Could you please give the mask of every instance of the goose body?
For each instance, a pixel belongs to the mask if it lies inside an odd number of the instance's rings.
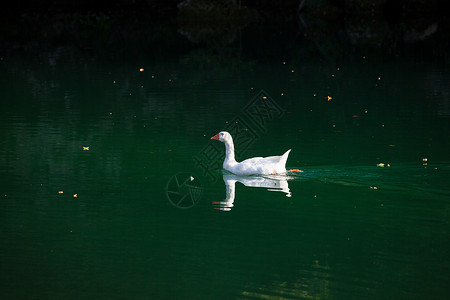
[[[291,150],[287,150],[284,154],[280,156],[258,157],[250,158],[240,162],[235,161],[234,145],[232,137],[228,132],[222,131],[210,139],[222,141],[225,145],[226,149],[225,159],[223,163],[223,168],[228,171],[234,174],[243,176],[254,175],[259,175],[276,174],[285,173],[286,171],[285,165]]]

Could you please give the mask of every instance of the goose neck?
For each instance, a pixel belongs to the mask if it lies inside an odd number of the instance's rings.
[[[234,146],[233,141],[225,141],[225,149],[226,147],[225,160],[227,162],[237,162],[235,161],[235,157]]]

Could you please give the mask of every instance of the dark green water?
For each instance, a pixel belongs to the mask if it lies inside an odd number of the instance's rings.
[[[0,239],[0,299],[232,299],[236,298],[285,299],[444,299],[450,295],[450,220],[450,81],[448,65],[405,58],[389,59],[368,54],[354,54],[338,63],[312,58],[257,60],[239,59],[226,69],[216,65],[199,66],[198,57],[193,55],[171,60],[144,59],[107,61],[80,59],[64,53],[46,57],[24,58],[5,57],[0,62]],[[287,166],[305,171],[288,177],[235,179],[217,169],[224,145],[209,139],[224,128],[240,138],[235,141],[239,159],[256,156],[279,155],[292,148]],[[284,191],[267,188],[283,185]]]

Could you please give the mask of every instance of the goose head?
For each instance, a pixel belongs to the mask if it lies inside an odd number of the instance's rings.
[[[225,131],[221,131],[221,132],[212,137],[211,138],[211,139],[220,141],[228,144],[232,143],[232,139],[231,135],[227,132]]]

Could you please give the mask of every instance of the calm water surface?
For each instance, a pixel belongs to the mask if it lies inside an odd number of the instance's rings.
[[[234,299],[357,299],[366,298],[415,299],[444,299],[450,295],[449,225],[450,191],[450,79],[448,66],[402,59],[395,60],[356,54],[340,63],[311,59],[281,59],[234,66],[222,71],[212,68],[196,68],[189,56],[173,61],[146,59],[130,61],[96,62],[56,55],[27,59],[4,58],[0,63],[0,215],[0,294],[2,299]],[[304,171],[290,176],[238,178],[219,170],[224,145],[209,138],[225,128],[234,134],[238,159],[281,154],[292,148],[287,167]]]

